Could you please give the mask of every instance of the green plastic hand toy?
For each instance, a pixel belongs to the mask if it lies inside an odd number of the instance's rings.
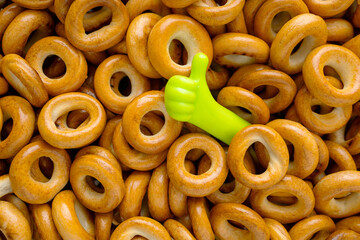
[[[227,144],[229,144],[236,133],[243,128],[251,124],[249,123],[231,111],[217,103],[211,94],[206,81],[206,75],[209,58],[203,53],[199,53],[194,56],[192,63],[192,67],[190,77],[181,76],[177,75],[170,78],[165,87],[165,106],[170,116],[176,120],[191,123],[197,126]]]

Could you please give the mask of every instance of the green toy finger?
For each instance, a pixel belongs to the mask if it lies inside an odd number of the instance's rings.
[[[194,56],[191,73],[189,78],[182,76],[174,76],[170,78],[168,83],[165,87],[165,97],[164,95],[165,106],[170,116],[179,121],[187,121],[199,127],[229,145],[233,137],[238,131],[251,124],[228,109],[217,103],[212,96],[206,82],[206,75],[208,63],[208,59],[206,55],[202,53],[199,53]],[[195,95],[189,94],[191,91]]]

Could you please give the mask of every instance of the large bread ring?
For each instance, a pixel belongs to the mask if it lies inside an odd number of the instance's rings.
[[[146,217],[134,217],[129,219],[128,219],[123,222],[119,225],[116,228],[112,234],[110,240],[130,240],[137,235],[145,237],[148,239],[167,240],[171,240],[171,238],[165,227],[164,227],[158,222],[150,218]]]
[[[222,239],[234,240],[237,239],[242,239],[246,240],[255,239],[263,240],[270,239],[270,234],[265,222],[260,215],[245,205],[233,203],[223,203],[215,205],[211,210],[210,215],[210,220],[215,233]],[[228,222],[231,221],[244,225],[247,230],[236,228]]]
[[[168,153],[167,162],[168,173],[170,180],[178,190],[189,196],[200,197],[208,195],[216,191],[225,181],[227,175],[228,169],[227,169],[225,153],[221,145],[208,135],[197,133],[189,133],[178,138],[171,146]],[[210,169],[199,175],[193,175],[186,170],[184,163],[186,155],[190,150],[195,148],[203,150],[210,158],[212,163]]]
[[[286,175],[280,182],[266,189],[260,190],[253,190],[250,195],[250,200],[252,208],[263,217],[273,218],[283,224],[296,222],[305,217],[309,215],[314,208],[315,204],[315,200],[314,195],[311,188],[301,179],[291,175]],[[289,193],[297,198],[297,201],[289,206],[285,206],[279,205],[270,201],[267,197],[275,193]]]
[[[33,43],[39,39],[52,34],[54,25],[54,21],[49,13],[45,11],[25,10],[16,16],[13,20],[8,26],[5,31],[2,40],[2,49],[5,54],[14,53],[22,56],[26,53],[28,49]],[[31,33],[34,33],[32,37],[29,39]]]
[[[28,101],[23,98],[16,96],[7,96],[0,98],[0,108],[2,112],[2,120],[0,125],[2,126],[7,120],[12,119],[13,125],[10,134],[4,139],[0,143],[0,159],[5,159],[13,157],[18,151],[28,143],[32,136],[34,131],[35,125],[35,114],[33,109]]]
[[[113,46],[122,40],[125,35],[129,22],[129,16],[126,8],[121,1],[111,0],[99,0],[95,1],[77,0],[72,3],[66,16],[65,23],[65,29],[67,38],[74,46],[83,51],[98,52],[105,50]],[[83,23],[83,17],[88,11],[99,6],[105,6],[111,9],[112,13],[112,19],[109,25],[103,27],[91,33],[87,34],[86,35]]]
[[[126,55],[113,55],[102,62],[98,67],[95,74],[94,79],[94,88],[97,96],[104,106],[114,113],[123,114],[127,106],[133,99],[141,94],[150,90],[150,83],[148,79],[140,74],[134,67],[131,63]],[[119,91],[119,85],[122,80],[126,76],[130,79],[131,90],[130,94],[124,94]],[[114,77],[114,74],[122,74],[117,77]]]
[[[344,19],[340,18],[335,18],[333,19],[325,19],[328,31],[328,37],[327,41],[330,42],[346,42],[353,38],[354,36],[354,29],[350,22]]]
[[[78,90],[85,81],[87,77],[87,64],[83,53],[71,45],[66,39],[55,36],[50,36],[42,39],[38,41],[30,48],[25,57],[31,66],[36,70],[44,84],[50,96],[53,96],[68,92],[72,92]],[[43,70],[43,65],[46,58],[53,55],[55,55],[61,58],[64,62],[66,67],[66,71],[63,76],[53,78],[46,75]]]
[[[30,9],[45,9],[53,5],[54,0],[15,0],[12,2],[16,3],[21,6]]]
[[[343,47],[335,45],[326,44],[317,48],[310,52],[305,61],[303,67],[303,77],[307,88],[313,96],[329,106],[338,107],[343,107],[351,105],[360,100],[360,70],[358,67],[360,64],[359,58],[351,51]],[[325,66],[330,66],[335,70],[340,77],[343,87],[339,89],[340,88],[335,87],[327,80],[323,70]]]
[[[59,148],[78,148],[86,145],[96,140],[101,135],[106,123],[106,117],[104,109],[98,100],[86,94],[72,92],[74,93],[67,93],[56,96],[46,103],[41,110],[38,120],[38,126],[40,134],[49,144]],[[86,110],[89,115],[89,121],[88,121],[81,125],[76,129],[58,129],[55,124],[55,121],[61,116],[71,111],[81,109]]]
[[[228,150],[227,161],[230,170],[236,180],[253,189],[263,189],[268,188],[277,183],[284,177],[287,171],[289,162],[289,154],[285,143],[280,134],[270,127],[254,124],[240,130],[234,137],[231,142]],[[257,175],[250,172],[246,168],[244,164],[244,160],[246,152],[251,145],[256,142],[261,142],[265,147],[271,156],[268,167],[264,173]]]
[[[161,76],[167,79],[174,75],[184,75],[188,76],[190,73],[192,59],[198,52],[202,52],[208,56],[210,66],[213,55],[213,47],[208,33],[202,25],[190,17],[175,14],[171,14],[160,19],[151,30],[148,41],[148,52],[149,58],[152,65]],[[185,46],[187,53],[187,61],[184,66],[173,61],[169,53],[169,46],[173,40],[178,40]]]
[[[53,147],[43,141],[36,141],[25,146],[15,155],[10,166],[9,173],[12,188],[14,192],[19,198],[28,203],[35,204],[42,204],[51,200],[67,183],[69,179],[69,174],[71,162],[69,155],[65,150]],[[47,182],[43,182],[36,178],[31,176],[32,166],[42,157],[46,157],[50,158],[54,165],[54,169],[51,177]]]
[[[16,89],[18,93],[27,99],[33,106],[38,107],[42,107],[48,100],[48,94],[43,83],[40,78],[36,71],[29,65],[27,61],[22,58],[18,55],[14,54],[7,54],[2,60],[1,69],[2,67],[2,72],[6,79],[14,89]]]
[[[150,154],[157,154],[167,149],[180,134],[182,127],[182,123],[171,118],[166,110],[164,102],[164,93],[161,91],[148,91],[135,98],[126,108],[124,113],[122,123],[123,133],[127,141],[136,149],[142,152]],[[146,136],[140,129],[141,122],[146,114],[153,111],[160,111],[163,115],[165,120],[162,128],[157,132],[152,132],[153,135]]]
[[[275,68],[283,71],[288,74],[294,74],[300,72],[306,57],[311,50],[326,43],[327,37],[327,27],[325,21],[320,17],[309,13],[305,13],[297,16],[288,21],[279,31],[273,41],[270,50],[270,60]],[[297,51],[293,53],[294,48],[302,41],[301,44]]]

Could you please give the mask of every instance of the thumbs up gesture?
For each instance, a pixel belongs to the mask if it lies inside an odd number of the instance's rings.
[[[177,75],[170,78],[165,88],[165,106],[170,116],[179,121],[189,122],[199,127],[219,139],[228,144],[230,144],[232,137],[242,128],[250,124],[229,110],[217,103],[212,96],[206,81],[206,73],[209,61],[206,55],[202,53],[199,53],[194,56],[192,63],[192,67],[190,77],[180,76]]]

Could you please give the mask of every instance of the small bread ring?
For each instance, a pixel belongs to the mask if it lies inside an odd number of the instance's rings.
[[[17,240],[32,240],[32,235],[29,223],[20,210],[16,206],[9,202],[5,201],[0,201],[0,231],[4,234],[6,238]]]
[[[348,217],[341,220],[336,223],[336,229],[338,230],[347,229],[355,231],[355,232],[360,233],[360,216],[350,216],[352,217]]]
[[[106,123],[106,117],[104,109],[98,100],[86,94],[73,92],[59,95],[53,98],[45,104],[41,110],[38,120],[38,126],[40,134],[44,139],[46,141],[52,145],[59,148],[78,148],[86,145],[96,140],[101,135]],[[58,129],[55,124],[56,119],[68,112],[75,110],[79,110],[81,109],[86,110],[89,115],[89,121],[75,129]]]
[[[344,11],[350,7],[350,5],[355,1],[349,0],[344,0],[340,1],[334,0],[327,1],[315,0],[303,0],[311,12],[322,17],[327,18],[331,17],[343,12]]]
[[[43,141],[36,141],[25,146],[15,155],[10,166],[9,173],[12,188],[14,192],[19,198],[28,203],[35,204],[42,204],[51,200],[67,183],[69,179],[69,173],[71,161],[69,156],[65,150],[53,147]],[[31,176],[31,171],[32,165],[41,157],[49,157],[54,165],[54,170],[50,179],[46,182],[42,182]]]
[[[71,166],[70,173],[70,182],[74,192],[78,199],[84,206],[93,211],[103,213],[110,212],[118,206],[123,198],[125,193],[125,188],[120,166],[116,160],[111,161],[106,158],[105,157],[93,154],[86,154],[75,158]],[[88,177],[95,178],[103,187],[103,191],[96,191],[88,184]]]
[[[12,2],[16,3],[21,6],[30,9],[45,9],[53,5],[54,0],[15,0]]]
[[[360,64],[359,58],[351,51],[343,47],[331,44],[327,44],[314,49],[307,57],[303,66],[303,75],[304,81],[308,89],[313,96],[329,106],[340,107],[351,105],[360,100],[360,70],[358,67]],[[343,85],[340,89],[335,87],[331,84],[327,80],[323,70],[325,66],[331,66],[339,75]]]
[[[61,238],[56,228],[53,220],[51,208],[49,204],[45,203],[46,204],[33,204],[29,205],[29,209],[34,223],[35,229],[35,233],[33,234],[37,234],[40,239],[46,239],[61,240]]]
[[[284,177],[287,171],[289,162],[289,154],[285,143],[280,134],[271,128],[263,125],[254,124],[239,131],[234,137],[231,142],[228,150],[227,161],[230,170],[236,180],[253,189],[263,189],[268,188],[277,183]],[[250,172],[245,168],[244,161],[245,154],[249,147],[256,142],[261,142],[265,147],[271,156],[268,167],[264,173],[257,175]]]
[[[175,240],[196,240],[194,236],[191,233],[184,225],[177,221],[173,219],[169,219],[165,221],[163,225],[167,230],[172,238]]]
[[[277,33],[286,22],[290,19],[298,15],[309,12],[308,8],[303,1],[291,0],[271,0],[263,3],[256,13],[254,20],[254,31],[255,35],[259,37],[269,44],[271,44],[275,37]]]
[[[16,153],[28,143],[32,136],[34,131],[35,125],[35,114],[33,109],[28,101],[21,97],[15,96],[7,96],[0,98],[0,108],[3,116],[2,120],[1,125],[8,120],[12,118],[13,124],[10,134],[5,139],[0,142],[0,159],[5,159],[13,157]]]
[[[153,13],[145,13],[138,16],[131,22],[127,31],[126,38],[126,47],[129,59],[136,69],[142,74],[147,77],[152,78],[160,78],[161,76],[155,69],[152,65],[149,58],[148,53],[148,38],[152,28],[162,17],[158,15]]]
[[[167,79],[174,75],[184,75],[188,76],[190,74],[192,58],[199,52],[202,52],[208,56],[210,66],[213,55],[213,47],[208,33],[202,25],[190,17],[175,14],[171,14],[160,19],[155,25],[151,31],[149,36],[148,43],[148,53],[150,61],[153,66],[160,75]],[[178,64],[172,60],[169,51],[169,46],[173,40],[178,40],[185,46],[187,53],[187,62],[183,65]]]
[[[169,14],[171,14],[171,10],[160,0],[128,0],[125,6],[127,6],[126,7],[129,14],[130,23],[137,16],[147,11],[150,11],[155,13],[161,16],[165,16]]]
[[[314,235],[315,236],[320,237],[321,234],[324,239],[328,236],[334,231],[335,231],[335,224],[331,218],[325,215],[316,215],[304,219],[298,222],[290,229],[289,233],[292,239],[295,240],[305,240],[310,238]]]
[[[336,131],[346,125],[351,116],[352,110],[352,106],[348,105],[343,107],[337,107],[333,108],[330,112],[321,113],[314,112],[312,108],[314,106],[320,106],[324,105],[322,102],[315,98],[304,85],[298,92],[295,98],[295,107],[297,115],[301,121],[301,123],[311,131],[322,134],[330,133]],[[328,81],[331,81],[332,84],[337,83],[333,80],[339,81],[334,78],[327,76]]]
[[[2,64],[1,66],[3,75],[13,88],[18,91],[20,95],[26,98],[33,106],[38,107],[42,107],[48,100],[48,95],[44,85],[36,71],[29,65],[29,63],[18,55],[14,54],[7,54],[2,60]]]
[[[53,218],[56,228],[61,236],[65,240],[72,240],[76,239],[87,240],[94,240],[95,234],[95,228],[94,223],[92,220],[91,212],[86,208],[77,200],[75,196],[71,190],[64,190],[56,195],[52,202],[52,214]]]
[[[245,21],[248,33],[252,35],[254,34],[254,21],[256,14],[259,9],[267,0],[246,0],[243,8],[244,16]]]
[[[215,237],[209,218],[209,206],[208,206],[206,198],[203,197],[199,198],[189,197],[188,200],[188,208],[189,216],[191,220],[192,228],[194,235],[198,240],[202,240],[215,239]]]
[[[52,36],[41,39],[36,42],[28,51],[25,58],[33,68],[37,71],[47,90],[50,96],[55,96],[63,93],[77,91],[85,81],[87,77],[87,64],[84,56],[81,51],[72,46],[66,39],[60,37]],[[60,57],[64,61],[66,68],[64,75],[56,78],[51,78],[46,75],[43,70],[43,65],[46,58],[53,55]]]
[[[210,216],[210,221],[216,235],[223,239],[227,239],[231,240],[240,239],[248,240],[253,239],[270,239],[270,234],[265,222],[260,215],[248,207],[244,205],[236,203],[222,203],[216,205],[211,209]],[[241,229],[235,227],[229,223],[230,220],[237,223],[242,224],[248,230]]]
[[[225,181],[228,170],[225,160],[225,153],[221,145],[208,135],[197,133],[189,133],[178,138],[170,147],[167,158],[167,163],[168,173],[170,180],[178,190],[189,196],[200,197],[208,195],[216,191]],[[204,173],[199,175],[194,175],[188,172],[185,168],[184,163],[186,155],[190,150],[195,148],[203,150],[210,158],[212,163],[210,169]]]
[[[112,223],[113,219],[113,211],[106,213],[95,213],[95,231],[96,229],[95,235],[95,239],[98,240],[106,240],[110,239]]]
[[[313,190],[315,196],[316,202],[315,208],[318,213],[325,214],[332,218],[343,218],[351,216],[360,212],[360,206],[359,202],[360,194],[360,174],[358,171],[350,170],[346,170],[330,174],[322,178],[315,186]],[[343,198],[337,199],[335,197],[341,194],[345,194],[351,192]]]
[[[186,10],[189,14],[191,16],[202,24],[214,26],[226,24],[234,20],[241,12],[245,2],[245,0],[228,0],[224,5],[218,6],[210,6],[204,1],[198,1],[187,7]]]
[[[0,26],[0,40],[1,40],[6,29],[13,19],[25,9],[15,3],[13,3],[8,5],[0,11],[0,22],[2,23]]]
[[[171,118],[166,110],[164,100],[164,93],[161,91],[149,91],[136,97],[127,107],[123,115],[123,133],[126,139],[135,149],[148,154],[157,154],[169,148],[170,146],[180,134],[182,127],[182,123]],[[163,115],[165,120],[162,128],[157,132],[152,135],[147,136],[141,132],[140,127],[143,117],[148,113],[153,111],[160,111]]]
[[[327,237],[327,240],[331,240],[346,239],[350,240],[355,239],[360,239],[360,234],[354,231],[347,229],[343,229],[341,230],[337,230],[335,231]]]
[[[283,224],[296,222],[305,217],[309,215],[314,208],[315,204],[315,200],[314,195],[311,188],[301,179],[291,175],[286,175],[280,182],[266,189],[260,190],[253,190],[250,195],[250,200],[252,208],[263,217],[273,218]],[[289,206],[285,206],[279,205],[270,201],[267,197],[275,193],[289,193],[297,198],[297,201]]]
[[[159,166],[166,158],[167,154],[167,150],[164,151],[157,154],[146,154],[137,150],[132,148],[127,141],[123,134],[122,121],[123,120],[119,120],[115,127],[113,131],[112,142],[112,148],[116,154],[116,155],[121,163],[128,168],[140,171],[148,171],[153,169]],[[146,123],[146,127],[155,132],[160,128],[156,129],[157,124],[147,125]]]
[[[129,24],[129,16],[126,8],[121,1],[111,0],[104,1],[104,0],[93,1],[81,0],[77,0],[72,3],[66,16],[65,23],[65,29],[67,38],[74,46],[83,51],[98,52],[105,50],[113,46],[122,40],[125,35],[126,30]],[[112,19],[109,25],[103,27],[91,33],[87,34],[86,35],[83,23],[83,17],[88,11],[99,6],[104,6],[112,10]]]
[[[126,220],[116,227],[109,240],[130,240],[137,235],[142,236],[148,239],[167,240],[171,240],[171,238],[165,227],[164,227],[158,222],[150,218],[146,217],[134,217]]]
[[[344,19],[340,18],[335,18],[337,19],[325,19],[325,22],[327,26],[328,32],[328,37],[327,41],[330,42],[346,42],[352,38],[354,37],[354,29],[350,22]]]
[[[264,218],[264,220],[269,230],[270,234],[270,239],[275,240],[292,240],[288,232],[284,226],[279,222],[273,219],[269,218]]]
[[[214,56],[214,61],[223,66],[228,67],[237,68],[246,65],[256,63],[264,63],[268,61],[269,55],[269,47],[266,42],[261,39],[248,34],[240,33],[225,33],[216,36],[213,40]]]
[[[284,25],[277,34],[272,43],[270,50],[270,59],[274,67],[288,74],[294,74],[301,71],[305,59],[311,50],[326,43],[327,39],[327,29],[325,21],[320,17],[309,13],[305,13],[294,17],[286,23]],[[302,42],[298,50],[293,54],[294,47],[302,41]]]
[[[4,54],[8,54],[13,53],[23,56],[31,46],[34,42],[53,33],[54,21],[49,13],[45,11],[25,10],[16,16],[11,22],[6,29],[3,36],[2,41],[2,49]],[[28,39],[33,32],[32,38]]]
[[[296,94],[296,85],[291,77],[285,73],[280,71],[274,70],[265,70],[256,71],[245,75],[237,82],[237,86],[241,87],[254,92],[257,87],[264,86],[276,88],[278,89],[278,93],[273,96],[263,96],[263,99],[270,111],[270,113],[276,113],[281,111],[285,109],[292,103],[294,98]]]
[[[225,87],[221,89],[217,97],[217,102],[223,106],[229,109],[244,119],[253,124],[265,124],[269,121],[270,115],[270,111],[268,107],[264,101],[258,96],[254,93],[243,88],[230,86],[229,87]],[[244,108],[251,113],[248,113],[240,109],[239,107]]]
[[[102,103],[107,108],[111,111],[118,114],[123,114],[127,106],[134,98],[147,91],[150,90],[150,83],[148,79],[140,74],[134,67],[131,63],[126,55],[113,55],[102,62],[98,67],[95,74],[94,79],[94,88],[97,96]],[[118,89],[120,83],[125,75],[129,78],[131,87],[131,91],[129,95],[125,95],[121,93]],[[122,73],[118,80],[113,78],[115,73]]]
[[[289,142],[293,145],[294,149],[294,154],[293,161],[289,163],[287,174],[293,175],[303,179],[309,176],[315,170],[318,165],[319,161],[319,155],[318,146],[314,138],[310,132],[302,125],[298,123],[288,120],[282,119],[277,119],[268,123],[267,126],[271,127],[281,135],[285,141]]]
[[[149,183],[147,195],[148,199],[148,205],[150,214],[152,218],[160,222],[163,222],[168,219],[173,217],[172,216],[169,205],[169,180],[167,172],[166,163],[164,163],[153,170],[151,178]]]
[[[142,202],[148,187],[149,181],[150,183],[151,173],[147,171],[139,172],[141,171],[134,171],[125,179],[125,193],[124,197],[119,206],[119,214],[120,221],[124,221],[131,218],[139,215],[141,210]]]

